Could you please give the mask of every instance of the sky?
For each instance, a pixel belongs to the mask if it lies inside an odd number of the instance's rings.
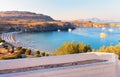
[[[53,18],[57,20],[76,20],[80,19],[95,18],[115,20],[120,20],[120,0],[0,0],[0,11],[28,11],[33,12],[40,13],[51,16]]]

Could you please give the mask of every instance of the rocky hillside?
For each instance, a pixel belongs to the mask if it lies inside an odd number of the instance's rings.
[[[16,31],[31,32],[36,32],[51,31],[57,31],[58,29],[63,30],[68,30],[69,28],[74,29],[77,27],[96,27],[111,26],[120,26],[120,23],[105,23],[101,22],[85,21],[73,21],[67,22],[57,21],[52,18],[49,16],[41,14],[31,13],[33,12],[17,11],[6,11],[4,12],[0,12],[0,34],[1,32]]]
[[[49,16],[41,14],[31,13],[33,12],[19,11],[3,11],[1,12],[0,13],[0,21],[1,19],[4,20],[21,20],[19,19],[26,20],[32,20],[45,21],[53,21],[54,19]]]
[[[0,12],[0,32],[16,31],[31,32],[35,32],[50,31],[57,31],[58,29],[63,30],[68,30],[69,28],[74,29],[75,27],[74,25],[68,22],[63,22],[54,20],[54,19],[49,16],[41,14],[31,13],[33,12],[18,11],[3,11],[5,12]]]
[[[10,31],[15,31],[30,32],[40,32],[53,31],[57,31],[58,29],[63,30],[68,30],[69,28],[74,29],[75,29],[75,25],[72,24],[68,22],[60,22],[54,21],[50,22],[36,21],[10,21],[4,22],[6,21],[1,22],[0,20],[0,31],[4,32],[7,31],[7,32]]]

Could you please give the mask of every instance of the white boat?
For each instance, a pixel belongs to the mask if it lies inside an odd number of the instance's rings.
[[[62,30],[58,29],[57,31],[60,32]]]
[[[71,32],[73,30],[69,28],[68,31],[69,32]]]
[[[78,28],[79,31],[82,29]]]
[[[105,30],[107,28],[103,27],[102,26],[102,30]]]
[[[109,29],[109,32],[113,32],[113,29]]]

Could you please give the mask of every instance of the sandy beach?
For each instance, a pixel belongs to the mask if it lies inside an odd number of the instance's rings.
[[[10,32],[8,33],[3,33],[1,34],[1,38],[7,42],[8,42],[14,45],[15,46],[23,46],[21,47],[32,49],[30,50],[35,51],[38,50],[34,48],[29,46],[29,44],[23,43],[23,42],[18,40],[17,38],[16,40],[16,35],[22,32]]]

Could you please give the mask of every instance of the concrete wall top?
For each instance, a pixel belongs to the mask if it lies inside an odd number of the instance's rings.
[[[100,53],[96,52],[98,53],[94,52],[95,53],[91,52],[93,53],[85,53],[77,54],[69,55],[57,56],[47,57],[33,58],[18,59],[6,60],[1,60],[0,63],[0,70],[7,69],[13,69],[18,68],[29,67],[41,65],[54,64],[64,63],[78,61],[82,61],[86,60],[97,59],[108,60],[110,62],[115,62],[117,58],[118,57],[114,54],[110,53]]]

